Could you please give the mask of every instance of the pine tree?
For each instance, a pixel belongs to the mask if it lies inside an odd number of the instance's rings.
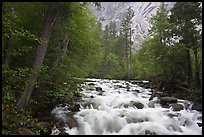
[[[196,79],[199,86],[199,73],[197,57],[197,51],[198,47],[197,40],[198,42],[198,37],[197,37],[199,32],[198,31],[196,28],[196,26],[200,25],[202,21],[202,11],[199,2],[177,2],[171,10],[172,14],[170,17],[171,22],[175,25],[174,34],[181,38],[180,41],[185,47],[186,49],[187,69],[188,71],[187,78],[187,82],[190,84],[192,80],[192,72],[191,61],[190,50],[193,48],[195,56],[196,62],[195,60],[196,72]]]
[[[134,12],[132,8],[130,6],[125,13],[125,17],[122,21],[120,33],[123,43],[124,41],[125,51],[125,59],[123,60],[126,60],[126,76],[127,80],[130,80],[132,76],[132,57],[131,59],[132,53],[132,47],[133,43],[132,38],[133,31],[132,26],[132,21],[131,21],[134,16]]]

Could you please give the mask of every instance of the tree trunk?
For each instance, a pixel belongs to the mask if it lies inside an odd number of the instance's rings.
[[[25,90],[23,94],[21,96],[17,105],[18,110],[24,109],[28,103],[29,100],[34,88],[34,83],[37,79],[38,78],[39,70],[43,63],[46,53],[49,41],[51,32],[51,29],[53,25],[55,18],[57,14],[58,9],[57,8],[56,3],[49,3],[47,11],[45,16],[44,19],[41,37],[43,41],[38,45],[34,61],[33,62],[33,72],[28,79],[28,83],[26,83]]]
[[[5,49],[6,51],[5,50],[4,55],[2,59],[4,63],[4,64],[9,66],[10,62],[10,55],[7,53],[10,52],[13,48],[13,41],[11,37],[9,39],[8,37],[7,46],[8,47],[3,47],[7,49]],[[2,50],[3,50],[3,49],[2,48]]]
[[[57,58],[54,64],[53,71],[54,69],[53,73],[55,73],[56,69],[60,62],[64,60],[65,54],[66,56],[68,44],[69,42],[67,34],[66,35],[66,36],[62,43],[62,52],[61,53]]]
[[[132,78],[132,49],[131,46],[132,48],[131,44],[132,46],[131,40],[131,36],[132,36],[131,32],[131,28],[128,30],[130,31],[129,44],[129,80],[133,79]]]
[[[190,53],[190,49],[188,48],[186,49],[187,59],[187,83],[190,84],[191,84],[192,78],[192,71],[191,62]]]
[[[197,87],[200,87],[200,78],[199,69],[198,58],[197,53],[197,49],[194,49],[195,61],[195,66],[196,70],[195,73],[196,83]]]

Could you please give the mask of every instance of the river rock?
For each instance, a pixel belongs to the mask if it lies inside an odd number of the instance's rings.
[[[135,89],[131,91],[139,93],[141,92],[137,89]]]
[[[69,134],[65,132],[67,130],[63,127],[62,128],[58,128],[60,131],[61,132],[57,135],[69,135]]]
[[[141,103],[139,102],[134,102],[133,105],[134,106],[139,109],[141,109],[145,106]]]
[[[163,107],[163,105],[168,105],[172,103],[177,103],[177,98],[171,97],[161,97],[160,99],[160,103]]]
[[[94,86],[96,84],[92,83],[88,83],[89,86]]]
[[[71,105],[69,108],[70,111],[75,112],[79,111],[80,105],[81,104],[73,104],[75,105]]]
[[[59,128],[64,127],[65,126],[65,122],[62,118],[58,118],[58,120],[56,124],[56,127]]]
[[[179,111],[183,109],[184,109],[183,105],[175,103],[173,103],[169,106],[172,106],[174,112],[175,111]]]
[[[102,91],[102,88],[100,87],[96,87],[96,91]]]
[[[197,125],[200,127],[202,127],[202,123],[198,122]]]
[[[81,105],[86,109],[86,108],[90,109],[94,108],[92,109],[97,109],[97,105],[95,103],[87,102]]]
[[[35,135],[30,129],[24,128],[22,127],[17,130],[17,131],[19,135]]]
[[[129,104],[123,104],[124,109],[125,108],[128,108],[129,106]]]
[[[145,135],[156,135],[156,133],[149,130],[145,130]]]
[[[202,104],[200,103],[194,103],[192,106],[192,110],[202,111]]]
[[[65,125],[66,123],[68,127],[71,128],[79,126],[78,125],[77,120],[73,117],[69,117],[68,121],[65,122]]]

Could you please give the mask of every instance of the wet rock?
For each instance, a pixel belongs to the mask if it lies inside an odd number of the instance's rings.
[[[141,109],[145,106],[141,103],[139,102],[134,102],[133,105],[134,106],[139,109]]]
[[[100,87],[96,87],[96,91],[102,91],[102,88]]]
[[[103,95],[103,92],[100,92],[99,95]]]
[[[202,127],[202,123],[197,122],[199,123],[196,124],[200,127]]]
[[[73,104],[75,105],[71,105],[69,108],[70,111],[75,112],[79,111],[80,105],[81,104]]]
[[[145,135],[156,135],[156,134],[153,130],[153,132],[149,130],[145,130]]]
[[[64,128],[59,128],[60,132],[58,135],[70,135],[64,131],[66,131],[66,129]]]
[[[129,106],[129,104],[124,104],[124,106],[123,104],[124,108],[128,108]]]
[[[136,89],[131,91],[135,92],[140,93],[140,91]]]
[[[94,98],[93,94],[92,96],[91,94],[90,98]]]
[[[92,83],[88,83],[89,86],[94,86],[96,84]]]
[[[202,111],[202,104],[200,103],[194,103],[192,106],[192,110]]]
[[[91,108],[96,109],[97,109],[97,105],[93,103],[89,102],[85,102],[87,103],[82,104],[83,107],[89,109],[93,109]]]
[[[177,114],[169,113],[168,116],[169,117],[171,118],[175,116],[176,117],[178,117],[179,114]]]
[[[22,127],[17,130],[17,131],[19,135],[35,135],[30,129],[24,128]]]
[[[174,112],[175,111],[179,111],[183,109],[184,109],[183,105],[175,103],[174,103],[169,106],[172,106]]]
[[[58,120],[56,124],[56,127],[59,128],[66,126],[65,125],[65,123],[63,119],[59,118],[58,119]]]
[[[126,88],[126,86],[122,85],[116,85],[113,87],[118,88]]]
[[[170,105],[166,104],[168,105],[162,105],[162,108],[170,108]]]
[[[177,103],[177,98],[171,97],[161,97],[160,100],[160,104],[163,105],[168,105],[172,103]]]
[[[65,125],[66,123],[69,128],[77,127],[78,125],[78,124],[77,120],[73,117],[69,117],[68,121],[65,122]]]

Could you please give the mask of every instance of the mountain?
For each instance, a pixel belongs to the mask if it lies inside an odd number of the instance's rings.
[[[135,15],[132,20],[133,24],[132,26],[135,31],[134,35],[133,36],[134,44],[133,46],[135,50],[137,50],[142,41],[148,36],[148,30],[150,27],[150,20],[153,14],[154,15],[155,15],[157,10],[161,3],[159,2],[101,2],[102,10],[100,11],[95,9],[97,8],[93,6],[92,4],[90,8],[93,10],[95,16],[99,19],[102,24],[103,28],[104,27],[110,23],[111,21],[115,21],[117,26],[118,31],[120,28],[121,23],[125,15],[126,10],[131,6],[135,13]],[[173,6],[175,2],[165,2],[166,5],[167,3],[167,9],[171,9]]]

